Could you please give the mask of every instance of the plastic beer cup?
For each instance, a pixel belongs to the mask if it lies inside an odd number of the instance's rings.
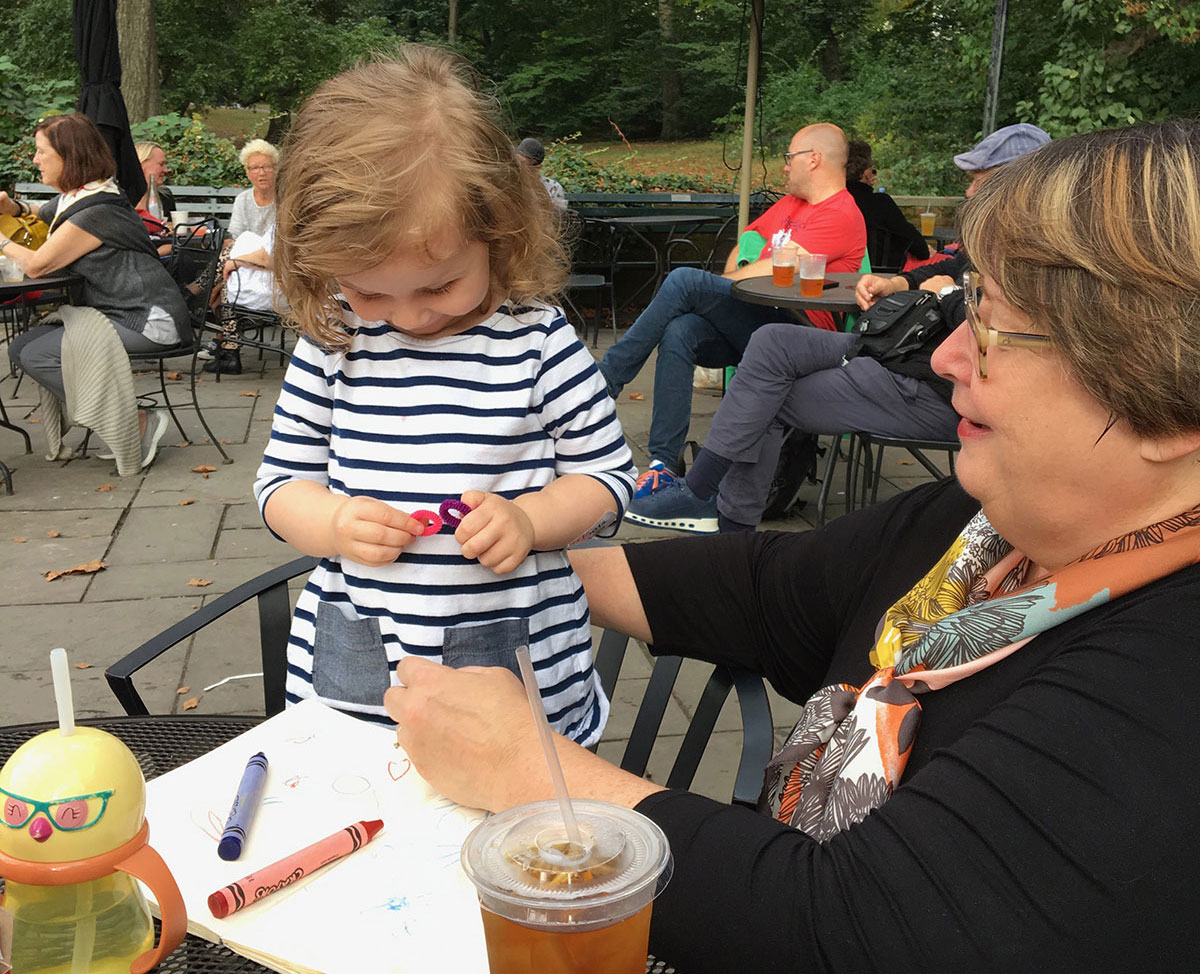
[[[821,296],[823,289],[825,269],[827,256],[822,254],[805,254],[801,253],[798,260],[798,271],[800,279],[800,292],[802,297],[812,298]]]
[[[23,266],[18,260],[12,258],[0,257],[0,277],[3,281],[12,283],[22,281],[24,277]]]
[[[920,213],[921,227],[921,232],[923,237],[932,237],[935,230],[936,213],[928,211]]]
[[[653,821],[630,809],[600,801],[573,800],[584,848],[569,844],[556,800],[520,805],[491,817],[475,828],[462,844],[461,864],[478,891],[491,974],[538,974],[561,971],[576,974],[641,974],[645,970],[652,902],[671,878],[673,863],[666,837]]]
[[[797,265],[798,248],[785,246],[772,249],[772,276],[773,284],[778,287],[792,287]]]

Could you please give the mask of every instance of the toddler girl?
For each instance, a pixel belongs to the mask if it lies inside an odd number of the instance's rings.
[[[464,63],[443,51],[408,45],[395,60],[359,66],[322,85],[299,112],[282,155],[275,263],[282,288],[303,333],[285,379],[255,490],[267,526],[292,546],[322,558],[296,605],[288,654],[287,697],[292,702],[311,696],[357,715],[389,724],[381,700],[401,656],[415,654],[453,665],[516,666],[515,647],[528,644],[553,728],[585,745],[597,741],[609,708],[591,664],[588,606],[563,548],[574,540],[615,529],[631,494],[636,471],[599,371],[558,308],[543,302],[565,281],[566,265],[551,204],[534,170],[519,164],[490,100],[477,90]],[[427,516],[447,500],[470,508],[456,528]]]

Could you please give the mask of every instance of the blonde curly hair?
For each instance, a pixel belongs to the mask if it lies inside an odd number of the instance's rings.
[[[431,258],[430,243],[447,232],[487,244],[493,283],[516,303],[551,299],[565,284],[568,263],[552,205],[535,169],[521,164],[501,123],[497,103],[482,92],[467,62],[447,52],[419,45],[403,45],[394,56],[359,65],[324,83],[302,106],[284,144],[279,179],[275,262],[280,283],[302,332],[326,346],[344,345],[348,340],[337,301],[337,276],[372,268],[400,249]]]
[[[1049,335],[1071,374],[1094,398],[1141,437],[1162,437],[1200,430],[1200,123],[1180,119],[1073,136],[1052,142],[998,169],[962,208],[963,241],[974,264],[994,281],[1011,304],[1030,316],[1038,330]]]

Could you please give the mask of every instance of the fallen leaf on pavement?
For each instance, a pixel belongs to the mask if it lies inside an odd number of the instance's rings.
[[[115,489],[115,484],[111,483],[107,483],[99,486],[94,490],[97,492],[107,492],[111,491]]]
[[[181,373],[172,371],[174,372],[166,372],[166,378],[177,381],[181,379],[182,377]]]
[[[32,417],[27,420],[30,423],[40,423],[41,421],[40,417]]]
[[[219,443],[223,445],[229,445],[233,442],[231,440],[222,438],[218,440],[218,444]]]
[[[260,396],[260,393],[256,391],[244,390],[239,392],[239,396],[256,398]]]
[[[178,501],[178,506],[186,506],[191,505],[195,503],[195,499],[186,499]]]
[[[187,584],[194,587],[205,587],[212,584],[212,580],[194,577],[189,580]]]
[[[61,536],[61,533],[57,530],[52,529],[47,532],[49,538],[57,538]]]
[[[272,417],[259,417],[258,421],[263,422],[270,422],[272,421]]]
[[[216,471],[216,467],[209,465],[199,465],[192,468],[192,472],[207,474]]]
[[[14,537],[13,540],[14,543],[26,543],[27,539],[23,537]]]
[[[84,669],[91,668],[92,664],[84,662],[80,662],[75,664],[75,669]]]
[[[185,448],[191,444],[187,441],[183,441],[173,445],[177,448]]]
[[[199,701],[199,697],[193,697],[185,701],[182,705],[184,710],[191,710],[197,708]]]
[[[630,400],[639,401],[644,400],[645,397],[644,394],[638,393],[630,393],[629,398]]]
[[[206,472],[202,474],[202,478],[205,479],[210,479],[210,474]]]
[[[915,461],[909,460],[901,459],[896,462],[900,465],[912,465]]]
[[[100,571],[107,567],[106,563],[98,559],[67,569],[46,571],[45,575],[46,581],[52,581],[58,578],[66,575],[87,574],[92,574]]]
[[[190,690],[190,685],[185,685],[180,687],[176,691],[177,695],[182,695],[186,693]]]

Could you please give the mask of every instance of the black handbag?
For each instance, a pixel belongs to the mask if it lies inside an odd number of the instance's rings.
[[[860,315],[852,331],[862,337],[858,352],[885,364],[900,361],[913,353],[930,348],[944,337],[947,327],[938,298],[927,290],[904,290],[883,297],[868,310]]]

